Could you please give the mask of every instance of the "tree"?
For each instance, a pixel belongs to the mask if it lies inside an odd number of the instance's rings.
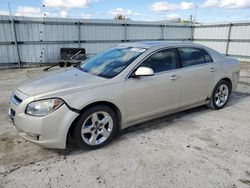
[[[127,19],[124,15],[120,14],[117,14],[114,19],[117,20],[126,20]]]

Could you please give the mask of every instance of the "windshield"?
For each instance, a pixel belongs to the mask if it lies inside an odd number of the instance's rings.
[[[107,78],[111,78],[117,75],[121,72],[131,63],[140,55],[146,50],[142,48],[124,47],[116,47],[118,48],[113,48],[103,52],[85,61],[80,65],[80,69],[91,74]]]

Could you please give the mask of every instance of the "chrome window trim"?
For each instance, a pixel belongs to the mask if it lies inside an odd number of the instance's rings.
[[[208,63],[200,64],[189,66],[185,67],[181,67],[178,69],[183,70],[190,68],[194,68],[199,67],[206,66],[210,65],[210,63],[215,63],[213,62]]]
[[[125,80],[129,80],[134,78],[129,78],[133,71],[138,68],[143,61],[152,55],[160,51],[170,49],[177,49],[178,53],[179,53],[178,49],[181,48],[191,48],[200,50],[205,52],[209,55],[212,60],[212,62],[208,62],[207,64],[207,62],[203,64],[194,65],[185,67],[181,67],[170,70],[160,72],[153,74],[156,75],[161,74],[169,72],[174,71],[181,69],[184,70],[182,69],[191,68],[198,67],[211,64],[211,63],[215,63],[214,59],[212,57],[209,52],[205,49],[201,47],[201,48],[199,47],[187,46],[183,45],[185,46],[180,46],[172,47],[174,46],[168,47],[164,47],[156,50],[152,52],[145,57],[132,69],[131,70],[127,75],[125,79]],[[182,65],[180,54],[178,55],[179,57],[180,65]]]

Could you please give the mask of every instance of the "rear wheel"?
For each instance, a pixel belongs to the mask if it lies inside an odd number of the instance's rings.
[[[220,109],[224,107],[228,101],[230,93],[229,84],[224,80],[220,80],[222,81],[218,82],[214,89],[214,90],[210,99],[209,106],[210,107],[214,109]]]
[[[73,132],[73,135],[74,139],[80,148],[85,148],[96,149],[101,147],[109,142],[115,135],[117,131],[117,120],[115,112],[110,108],[106,106],[100,105],[91,108],[87,110],[83,113],[79,119]]]

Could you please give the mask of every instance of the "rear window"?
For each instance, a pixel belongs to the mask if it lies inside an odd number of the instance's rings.
[[[182,67],[186,67],[191,66],[202,64],[213,62],[213,61],[210,55],[205,51],[201,49],[185,47],[181,48],[178,48],[182,64]]]

